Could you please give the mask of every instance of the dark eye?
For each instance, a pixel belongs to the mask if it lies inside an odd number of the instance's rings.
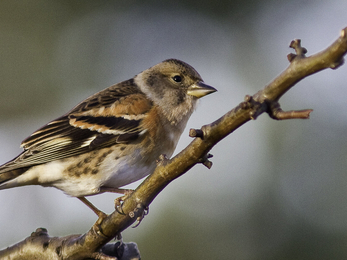
[[[181,76],[177,75],[171,78],[175,81],[175,82],[180,83],[182,80]]]

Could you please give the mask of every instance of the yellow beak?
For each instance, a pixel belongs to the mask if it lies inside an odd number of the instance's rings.
[[[201,81],[194,84],[189,87],[188,86],[187,94],[199,98],[217,91],[216,89],[208,85]]]

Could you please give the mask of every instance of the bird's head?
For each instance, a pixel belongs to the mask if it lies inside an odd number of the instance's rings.
[[[175,59],[168,59],[142,72],[135,77],[135,82],[140,88],[153,102],[156,105],[162,109],[164,115],[172,122],[181,121],[185,117],[189,118],[195,107],[197,99],[216,91],[216,89],[204,83],[200,75],[193,67],[182,61]]]

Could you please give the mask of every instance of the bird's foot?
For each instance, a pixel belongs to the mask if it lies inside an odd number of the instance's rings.
[[[124,195],[115,199],[114,201],[115,205],[115,209],[118,213],[123,215],[125,214],[122,208],[123,202],[132,194],[134,190],[128,189],[122,189]]]
[[[138,227],[144,218],[145,216],[149,214],[149,208],[148,206],[144,206],[140,204],[138,204],[135,210],[138,211],[136,210],[141,210],[141,212],[139,216],[138,216],[136,220],[138,222],[132,227],[134,228]]]
[[[94,232],[100,236],[106,237],[102,231],[101,224],[102,223],[104,219],[108,217],[108,215],[101,211],[100,211],[96,214],[98,215],[98,219],[93,225]]]
[[[96,215],[98,215],[98,219],[95,223],[95,224],[100,225],[103,221],[104,219],[108,217],[109,216],[105,213],[101,211]]]

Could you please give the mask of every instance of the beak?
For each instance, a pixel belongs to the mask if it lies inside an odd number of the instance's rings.
[[[217,91],[216,89],[210,86],[205,84],[204,82],[200,81],[194,84],[189,87],[188,86],[187,94],[195,97],[200,98],[204,96]]]

